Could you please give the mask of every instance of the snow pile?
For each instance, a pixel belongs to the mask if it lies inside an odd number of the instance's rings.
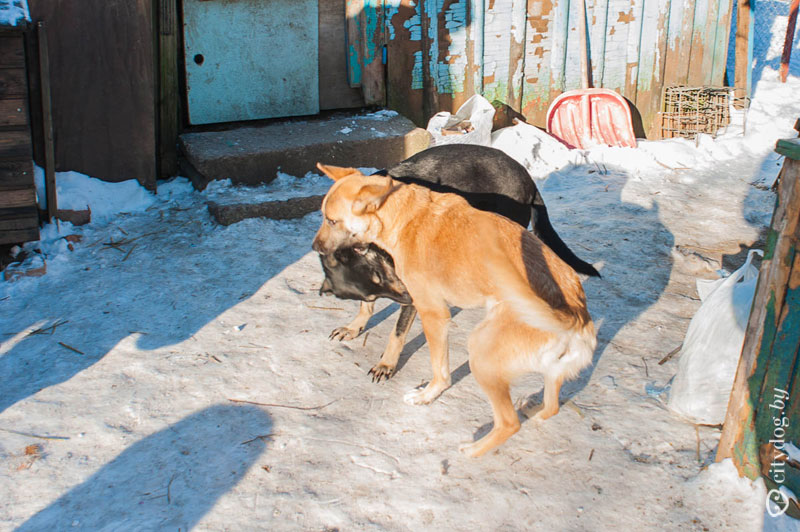
[[[0,0],[0,27],[7,26],[15,27],[24,22],[30,22],[30,15],[27,0]]]
[[[691,504],[701,507],[707,505],[714,505],[718,507],[720,515],[731,514],[738,514],[740,519],[738,523],[739,530],[761,530],[765,520],[766,489],[763,479],[758,479],[754,481],[740,477],[733,463],[729,458],[721,462],[711,464],[696,477],[688,482],[686,487],[687,497]],[[703,524],[713,530],[720,530],[725,528],[723,523],[714,523],[704,522]]]
[[[156,202],[156,197],[145,189],[135,180],[113,183],[100,180],[75,171],[56,172],[57,205],[60,210],[91,210],[91,217],[93,221],[106,221],[121,213],[131,213],[144,211]],[[40,208],[47,209],[44,169],[36,165],[34,175]]]

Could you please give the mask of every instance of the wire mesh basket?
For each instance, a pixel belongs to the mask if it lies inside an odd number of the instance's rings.
[[[661,117],[661,138],[670,138],[681,137],[694,140],[701,132],[715,137],[733,125],[739,126],[744,134],[746,122],[746,115],[750,100],[746,95],[745,90],[731,87],[716,87],[706,86],[700,87],[668,86],[664,88]]]

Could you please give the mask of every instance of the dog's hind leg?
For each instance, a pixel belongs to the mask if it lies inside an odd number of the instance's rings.
[[[360,335],[369,319],[373,315],[375,302],[362,302],[358,314],[351,323],[343,327],[339,327],[333,330],[329,336],[330,340],[349,340],[355,338]]]
[[[411,390],[404,395],[404,401],[408,404],[427,404],[433,401],[446,389],[451,385],[451,377],[449,369],[448,337],[448,327],[450,319],[450,312],[448,307],[445,305],[441,307],[429,307],[424,310],[417,306],[425,335],[429,348],[433,375],[432,379],[424,388]]]
[[[416,314],[416,308],[412,305],[403,305],[395,327],[387,346],[382,356],[377,365],[370,369],[369,374],[372,375],[373,382],[380,382],[382,378],[388,379],[394,374],[399,358],[401,352],[405,344],[406,337],[410,329]]]
[[[558,413],[559,409],[559,397],[560,391],[564,378],[564,374],[544,374],[543,404],[543,408],[535,414],[534,419],[539,420],[544,420]]]
[[[502,317],[493,313],[471,333],[468,344],[470,369],[479,384],[491,403],[493,414],[493,426],[490,432],[478,441],[460,446],[458,450],[472,457],[478,457],[500,445],[519,430],[520,422],[510,396],[510,380],[512,373],[506,366],[505,359],[514,354],[515,330],[519,325],[512,322],[509,326],[501,323]]]

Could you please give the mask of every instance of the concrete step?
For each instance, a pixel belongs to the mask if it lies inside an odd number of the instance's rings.
[[[375,113],[272,122],[265,125],[240,127],[222,131],[192,132],[181,135],[179,141],[181,150],[190,167],[183,167],[184,174],[191,178],[197,187],[202,189],[212,180],[230,178],[235,184],[252,185],[272,182],[279,171],[296,176],[303,176],[310,171],[316,172],[316,162],[344,166],[386,168],[428,147],[431,138],[425,129],[418,128],[408,119],[392,111],[380,111]]]

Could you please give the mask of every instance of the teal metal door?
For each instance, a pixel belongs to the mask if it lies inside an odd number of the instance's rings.
[[[319,112],[318,51],[318,17],[317,0],[183,0],[184,45],[189,122],[193,124],[201,124],[315,114]]]

